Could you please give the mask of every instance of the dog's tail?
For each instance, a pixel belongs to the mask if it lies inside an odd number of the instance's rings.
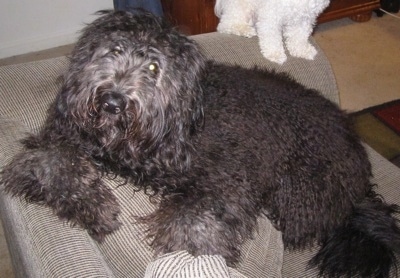
[[[352,214],[346,224],[339,228],[325,241],[317,254],[310,262],[310,266],[319,268],[321,276],[336,277],[378,277],[380,278],[397,276],[397,257],[400,252],[400,228],[398,224],[399,220],[393,215],[400,213],[400,207],[396,205],[390,205],[386,203],[373,192],[371,190],[371,194],[363,202],[356,205]]]

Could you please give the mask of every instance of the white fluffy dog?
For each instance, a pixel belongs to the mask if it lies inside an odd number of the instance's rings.
[[[329,0],[216,0],[215,11],[220,20],[217,31],[222,33],[233,34],[248,37],[258,35],[261,52],[266,58],[274,62],[281,64],[285,62],[287,58],[284,47],[284,42],[290,54],[293,56],[313,60],[317,52],[315,48],[310,44],[308,39],[312,32],[317,17],[329,5]]]

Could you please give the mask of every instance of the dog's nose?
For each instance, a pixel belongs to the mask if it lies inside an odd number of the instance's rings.
[[[109,113],[116,114],[123,112],[126,106],[126,102],[123,96],[120,94],[113,92],[112,92],[104,94],[101,98],[101,103],[103,110]]]

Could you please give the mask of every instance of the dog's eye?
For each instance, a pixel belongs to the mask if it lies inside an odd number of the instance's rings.
[[[157,74],[159,70],[159,67],[157,63],[150,63],[148,66],[148,68],[152,73]]]
[[[111,52],[113,54],[117,56],[123,53],[121,52],[123,51],[121,47],[117,46],[113,48]]]

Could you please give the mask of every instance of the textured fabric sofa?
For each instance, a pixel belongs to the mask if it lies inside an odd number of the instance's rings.
[[[57,219],[48,208],[28,203],[18,198],[12,198],[0,191],[0,211],[16,277],[288,277],[316,277],[316,270],[307,269],[307,262],[315,250],[308,250],[293,252],[283,250],[280,233],[273,228],[266,218],[260,217],[259,228],[255,233],[253,239],[246,242],[242,251],[242,262],[234,269],[228,267],[220,256],[202,256],[195,259],[185,252],[174,253],[155,258],[145,238],[145,227],[135,223],[133,216],[144,215],[155,207],[142,192],[134,192],[129,185],[119,186],[117,179],[105,181],[114,191],[122,208],[120,219],[123,223],[122,228],[108,237],[104,243],[98,244],[89,237],[87,233],[78,227],[73,227]],[[58,77],[66,69],[68,61],[65,56],[31,63],[0,67],[0,167],[4,166],[21,147],[18,140],[25,136],[26,132],[37,132],[44,119],[48,105],[55,97],[59,83]],[[291,58],[282,66],[270,63],[261,56],[256,39],[251,39],[214,33],[192,36],[199,44],[207,57],[225,63],[238,64],[245,67],[259,66],[289,73],[306,86],[317,89],[328,98],[335,102],[339,101],[335,79],[328,61],[321,49],[314,61]],[[379,186],[378,191],[390,202],[400,202],[400,170],[367,146],[373,165],[374,178]]]

